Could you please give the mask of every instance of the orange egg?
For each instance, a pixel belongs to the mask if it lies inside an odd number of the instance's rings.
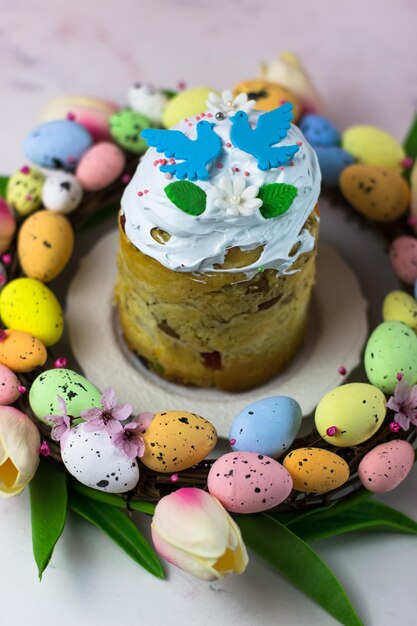
[[[46,362],[47,356],[47,352],[43,343],[37,338],[25,332],[16,330],[5,330],[0,339],[0,363],[6,366],[15,373],[22,373],[29,372],[42,365]]]
[[[254,108],[258,110],[271,111],[276,108],[289,101],[293,104],[294,121],[297,121],[301,113],[301,104],[298,98],[292,92],[277,84],[259,79],[242,81],[234,87],[233,93],[235,97],[240,93],[246,93],[249,100],[255,100],[256,103]]]

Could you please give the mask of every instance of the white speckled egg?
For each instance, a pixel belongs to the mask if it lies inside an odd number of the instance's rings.
[[[393,490],[403,481],[410,471],[413,465],[415,455],[413,446],[408,442],[401,440],[394,440],[378,445],[366,454],[361,461],[358,469],[359,477],[363,486],[367,489],[375,493],[384,493]]]
[[[151,85],[134,84],[128,91],[128,103],[132,110],[145,116],[154,123],[161,124],[163,111],[167,103],[168,99],[164,93],[156,89]]]
[[[84,431],[84,424],[80,424],[71,429],[69,436],[61,446],[61,454],[63,462],[69,473],[86,486],[102,491],[113,493],[121,493],[129,491],[135,487],[139,479],[139,469],[136,460],[132,460],[120,449],[113,445],[111,435],[103,431],[89,432]]]
[[[83,194],[82,188],[79,182],[75,176],[68,172],[55,172],[47,177],[42,189],[42,201],[46,209],[64,214],[68,214],[75,210],[81,202]]]

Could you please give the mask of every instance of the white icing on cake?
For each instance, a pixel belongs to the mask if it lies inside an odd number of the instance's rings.
[[[164,188],[177,178],[167,179],[154,162],[165,157],[153,148],[149,148],[140,163],[122,198],[122,212],[125,217],[125,232],[132,244],[145,254],[156,260],[168,269],[180,272],[244,272],[249,279],[258,272],[259,268],[276,270],[281,274],[293,273],[291,266],[301,254],[311,251],[314,246],[314,237],[303,228],[318,199],[320,188],[321,175],[316,155],[298,128],[292,125],[284,140],[279,145],[290,145],[303,142],[290,165],[264,172],[258,169],[256,159],[249,154],[226,144],[230,143],[231,120],[227,118],[216,123],[214,130],[222,138],[223,146],[221,154],[210,166],[209,181],[193,181],[207,193],[206,210],[199,217],[188,215],[174,205],[165,194]],[[216,194],[214,189],[224,176],[244,175],[245,171],[249,173],[245,178],[247,186],[254,185],[258,187],[271,183],[285,183],[297,186],[297,196],[285,214],[274,218],[265,219],[258,210],[247,216],[228,215],[224,209],[215,207]],[[215,269],[215,265],[222,264],[228,248],[239,247],[245,252],[263,245],[262,255],[255,263],[239,269]],[[196,138],[196,120],[182,121],[177,128],[191,138]],[[161,228],[172,236],[164,245],[159,243],[150,235],[153,228]],[[255,125],[260,112],[255,110],[249,114],[249,121]],[[290,258],[290,251],[296,243],[300,244],[295,255]],[[213,115],[210,122],[216,121]]]

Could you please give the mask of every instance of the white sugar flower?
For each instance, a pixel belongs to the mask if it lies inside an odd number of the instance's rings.
[[[214,93],[210,93],[206,102],[209,111],[213,113],[222,113],[227,116],[229,116],[240,110],[247,112],[251,111],[255,104],[255,100],[248,100],[247,94],[241,93],[234,98],[231,90],[224,90],[221,95]]]
[[[215,207],[226,211],[226,214],[234,216],[249,216],[262,206],[262,200],[257,197],[259,190],[258,186],[252,185],[246,186],[246,182],[243,176],[235,174],[232,178],[222,177],[217,185],[213,189],[215,196],[214,203]]]

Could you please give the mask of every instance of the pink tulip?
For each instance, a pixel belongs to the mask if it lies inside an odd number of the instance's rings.
[[[196,488],[182,488],[161,499],[156,508],[152,523],[152,538],[156,549],[163,558],[183,570],[203,580],[214,580],[230,574],[240,574],[246,569],[248,558],[239,528],[217,499],[204,491]]]
[[[19,494],[32,479],[36,471],[39,461],[40,434],[37,428],[27,415],[12,407],[0,406],[0,495],[11,496]]]

